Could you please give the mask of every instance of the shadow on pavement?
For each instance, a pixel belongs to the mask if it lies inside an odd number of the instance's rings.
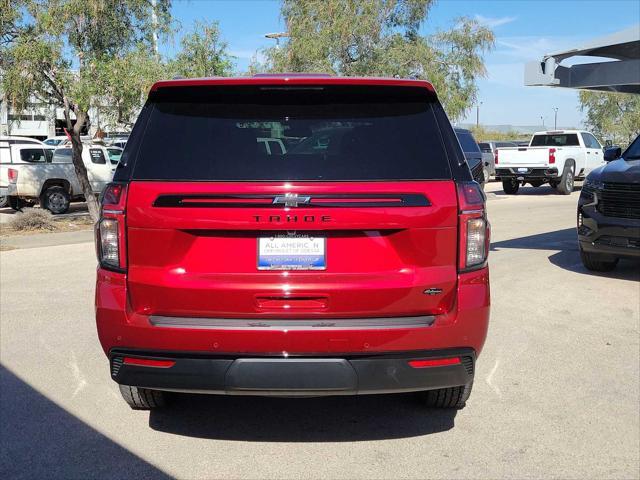
[[[165,410],[151,411],[149,423],[154,430],[192,437],[223,440],[287,442],[342,442],[390,439],[419,436],[446,431],[453,428],[457,410],[451,409],[440,410],[423,407],[416,395],[373,395],[295,399],[283,398],[175,394],[170,405]]]
[[[529,185],[520,187],[517,194],[513,195],[511,194],[507,194],[502,190],[497,190],[493,193],[497,196],[507,196],[509,197],[521,195],[528,196],[543,196],[547,195],[552,196],[562,196],[555,189],[546,184],[539,187],[534,187]],[[574,185],[573,192],[581,191],[582,185]]]
[[[5,479],[84,478],[145,478],[164,479],[172,478],[98,432],[39,393],[4,367],[0,365],[0,476]]]
[[[577,236],[575,227],[551,232],[538,234],[497,242],[491,244],[491,251],[497,251],[503,249],[524,249],[547,250],[558,250],[558,252],[551,254],[548,258],[551,263],[561,268],[574,272],[587,275],[626,280],[640,281],[640,269],[638,260],[621,259],[616,269],[611,272],[593,272],[586,269],[582,264],[580,258]]]

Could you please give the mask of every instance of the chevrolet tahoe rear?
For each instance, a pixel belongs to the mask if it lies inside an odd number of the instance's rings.
[[[488,224],[482,191],[472,177],[454,133],[432,86],[426,81],[297,75],[162,81],[153,86],[123,154],[112,183],[103,193],[101,218],[96,227],[97,254],[96,315],[99,338],[110,363],[111,376],[132,408],[161,407],[170,391],[244,395],[305,396],[419,392],[428,406],[462,408],[472,389],[476,360],[485,341],[489,319]],[[264,137],[282,142],[284,149],[264,149]]]

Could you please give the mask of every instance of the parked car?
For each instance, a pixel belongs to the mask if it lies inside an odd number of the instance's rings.
[[[55,136],[47,138],[43,143],[46,145],[53,147],[60,147],[72,144],[69,138],[65,135],[60,136]],[[93,139],[89,136],[81,136],[81,141],[84,143],[92,143]]]
[[[488,172],[485,166],[485,162],[486,160],[470,130],[459,128],[454,129],[457,138],[461,146],[473,177],[476,181],[484,187],[485,182],[489,179]]]
[[[110,363],[111,376],[132,409],[160,407],[168,391],[245,395],[308,396],[408,392],[422,392],[426,406],[462,408],[472,389],[475,362],[485,340],[489,317],[488,230],[484,193],[473,180],[454,132],[431,84],[414,80],[285,75],[236,79],[216,78],[162,81],[155,84],[133,130],[132,135],[111,184],[103,193],[101,216],[96,228],[98,261],[95,306],[98,336]],[[259,130],[243,126],[279,122],[274,131],[318,131],[329,125],[346,129],[332,148],[269,156],[258,144]]]
[[[35,145],[43,145],[42,141],[30,137],[12,136],[0,136],[0,145],[28,144]]]
[[[536,188],[547,182],[560,193],[566,195],[572,193],[575,180],[581,180],[590,172],[603,164],[603,149],[597,139],[589,132],[572,130],[552,131],[536,132],[533,136],[528,147],[506,148],[498,148],[495,155],[496,173],[496,178],[502,181],[505,194],[516,194],[521,184],[529,183]]]
[[[640,258],[640,136],[622,154],[620,147],[608,147],[604,153],[606,164],[593,170],[587,177],[582,188],[578,204],[577,219],[577,229],[581,259],[583,264],[587,269],[595,271],[609,271],[615,268],[620,257]]]
[[[56,136],[47,138],[43,143],[46,145],[53,147],[56,147],[63,143],[64,143],[68,140],[67,136],[63,135],[64,136]]]
[[[18,165],[26,165],[36,161],[46,161],[46,155],[51,155],[51,150],[47,148],[40,142],[36,140],[31,141],[17,137],[4,137],[0,139],[0,209],[9,206],[14,209],[20,209],[20,204],[9,196],[9,188],[12,172],[16,169]]]
[[[124,149],[128,140],[128,138],[121,138],[115,137],[117,138],[109,139],[104,139],[104,144],[107,146],[117,147],[123,149]]]
[[[54,150],[47,147],[35,147],[27,148],[20,146],[13,149],[20,148],[20,154],[23,161],[19,163],[14,163],[8,170],[9,183],[8,188],[8,196],[12,207],[19,209],[25,203],[32,203],[39,202],[42,207],[48,209],[54,214],[61,214],[67,211],[72,200],[83,200],[84,196],[76,175],[72,160],[72,149],[68,147],[61,147]],[[83,149],[83,160],[94,194],[99,195],[111,180],[115,169],[108,160],[109,155],[105,147],[94,145]],[[28,160],[24,160],[26,154],[30,156]]]
[[[491,177],[495,176],[495,151],[499,148],[504,148],[515,147],[519,146],[514,142],[504,141],[489,141],[477,143],[479,146],[483,154],[483,159],[485,163],[485,172],[487,181]]]

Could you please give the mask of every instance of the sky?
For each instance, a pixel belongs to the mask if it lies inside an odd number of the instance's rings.
[[[577,47],[586,42],[630,27],[640,22],[640,2],[636,0],[500,0],[496,1],[464,0],[438,0],[421,28],[423,35],[451,28],[456,18],[462,16],[474,17],[493,29],[496,39],[495,48],[484,57],[488,77],[478,80],[481,124],[534,126],[542,124],[541,116],[548,127],[554,120],[554,108],[558,108],[558,127],[582,127],[583,116],[579,109],[578,94],[575,90],[544,87],[525,87],[523,83],[524,62],[531,60],[540,60],[544,54]],[[252,56],[261,49],[273,45],[274,40],[266,39],[263,34],[283,31],[284,24],[280,14],[280,2],[276,0],[173,0],[173,15],[185,31],[190,31],[195,20],[219,20],[223,38],[228,44],[239,71],[245,71]],[[169,54],[175,50],[180,38],[176,36],[171,42],[163,46],[162,50]],[[471,108],[463,123],[476,123],[476,108]]]

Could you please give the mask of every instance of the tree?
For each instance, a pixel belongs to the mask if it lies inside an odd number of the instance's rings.
[[[462,117],[466,109],[474,103],[477,95],[476,78],[486,74],[481,54],[493,48],[494,34],[475,20],[465,17],[459,18],[450,30],[423,36],[419,34],[419,29],[435,0],[283,0],[281,12],[287,26],[289,39],[282,47],[273,47],[264,51],[266,61],[259,66],[254,60],[250,67],[251,71],[262,70],[277,72],[326,72],[348,76],[396,76],[430,80],[434,84],[449,115],[454,120]]]
[[[582,90],[579,95],[581,112],[586,112],[586,124],[595,135],[601,139],[607,139],[619,144],[628,145],[640,132],[640,95],[606,92],[597,92]]]
[[[97,221],[99,210],[82,159],[82,145],[80,133],[90,120],[89,113],[92,107],[101,105],[108,109],[112,108],[122,118],[131,114],[135,103],[140,104],[140,93],[146,91],[159,72],[153,61],[152,47],[156,33],[168,33],[170,18],[169,10],[170,0],[157,0],[151,4],[148,0],[20,0],[20,9],[16,0],[11,0],[10,13],[2,9],[2,42],[0,46],[0,65],[2,88],[10,104],[18,111],[22,110],[35,98],[42,102],[63,108],[67,130],[71,137],[74,167],[92,218]],[[21,7],[29,14],[21,19]]]
[[[170,70],[176,75],[192,78],[218,76],[231,76],[233,65],[232,58],[228,53],[228,44],[222,40],[218,22],[204,22],[196,21],[194,25],[194,31],[182,38],[181,43],[182,49],[170,63]]]

